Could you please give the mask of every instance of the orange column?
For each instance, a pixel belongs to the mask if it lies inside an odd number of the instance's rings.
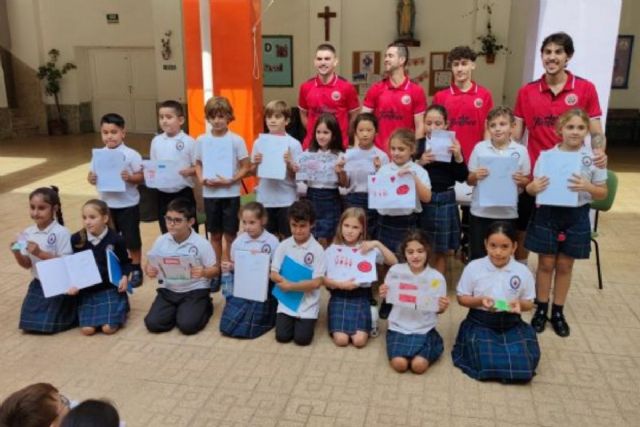
[[[191,136],[195,138],[205,132],[204,103],[204,97],[202,71],[202,49],[200,31],[200,23],[199,0],[182,0],[183,20],[184,57],[185,67],[186,93],[189,128],[189,132]]]

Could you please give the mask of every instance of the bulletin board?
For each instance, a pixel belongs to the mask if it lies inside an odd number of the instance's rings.
[[[430,52],[429,77],[429,96],[433,96],[438,91],[446,88],[450,86],[452,79],[452,72],[448,66],[447,56],[448,58],[448,52]]]

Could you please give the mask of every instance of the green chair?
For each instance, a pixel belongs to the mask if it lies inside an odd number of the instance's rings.
[[[608,170],[607,175],[607,179],[608,193],[606,198],[602,200],[594,201],[591,204],[591,208],[595,210],[595,216],[594,227],[590,237],[595,246],[598,281],[599,289],[603,289],[599,245],[597,240],[598,234],[598,227],[599,213],[609,211],[611,208],[615,199],[618,186],[618,178],[614,171]]]

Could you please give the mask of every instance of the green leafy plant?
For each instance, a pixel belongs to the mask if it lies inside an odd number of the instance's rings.
[[[45,65],[39,67],[37,75],[40,80],[44,80],[45,82],[44,88],[47,95],[55,97],[54,99],[58,116],[57,120],[62,119],[61,109],[59,101],[60,82],[64,75],[69,71],[78,68],[73,63],[67,62],[60,69],[57,65],[60,52],[56,49],[52,49],[48,52],[49,60]]]
[[[486,33],[476,38],[480,41],[480,48],[478,55],[487,57],[487,62],[492,62],[496,54],[502,51],[505,53],[509,53],[509,49],[505,45],[498,43],[496,36],[492,31],[491,17],[492,13],[492,4],[487,3],[483,7],[487,12],[488,17],[487,18]]]

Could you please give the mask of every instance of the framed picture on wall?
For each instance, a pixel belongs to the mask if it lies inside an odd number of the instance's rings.
[[[634,39],[634,35],[619,35],[616,46],[612,82],[612,89],[628,89],[629,77],[632,51]]]
[[[429,88],[428,95],[432,96],[439,90],[449,87],[452,77],[452,71],[448,68],[447,60],[448,52],[431,52],[430,54],[429,73],[428,71],[429,79]]]
[[[262,41],[263,63],[263,87],[293,87],[293,40],[292,36],[284,35],[262,35]]]

